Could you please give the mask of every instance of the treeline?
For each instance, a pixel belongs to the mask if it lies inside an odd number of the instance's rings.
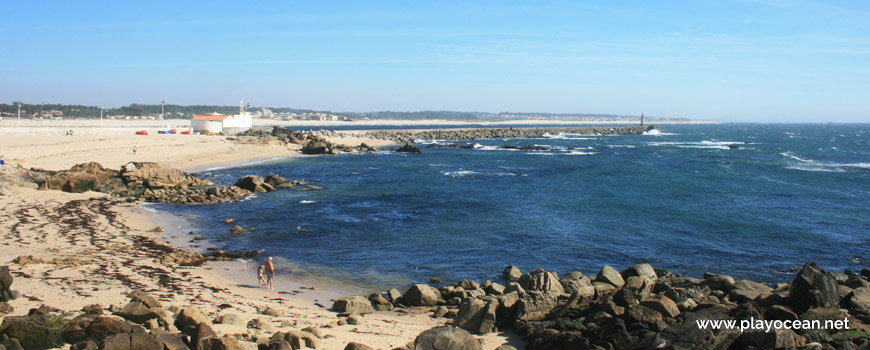
[[[34,104],[20,103],[23,116],[29,117],[40,112],[57,111],[65,118],[95,118],[100,116],[100,106],[49,104]],[[168,115],[164,118],[189,119],[195,115],[215,112],[225,114],[237,114],[240,106],[194,105],[189,106],[166,104],[162,109]],[[155,115],[161,114],[161,104],[131,104],[130,105],[117,108],[106,108],[102,111],[104,116],[111,115],[138,116]],[[0,104],[0,113],[8,115],[17,115],[19,102],[15,101],[10,104]],[[312,113],[317,112],[312,110],[288,108],[267,108],[277,113]]]
[[[426,120],[430,119],[451,120],[481,120],[487,113],[470,112],[436,111],[404,112],[394,111],[381,111],[383,112],[359,113],[345,113],[348,117],[352,117],[355,119],[362,117],[367,117],[371,119],[414,120]]]

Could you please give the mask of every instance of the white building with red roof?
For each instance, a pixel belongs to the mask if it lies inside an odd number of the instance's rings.
[[[227,135],[233,135],[252,129],[252,115],[247,113],[232,115],[221,114],[216,112],[207,114],[194,116],[191,120],[191,126],[193,132],[210,133],[219,133],[223,132]]]

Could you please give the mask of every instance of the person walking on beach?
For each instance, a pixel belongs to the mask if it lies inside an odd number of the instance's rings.
[[[133,154],[135,155],[137,152],[137,146],[133,146]]]
[[[266,280],[267,287],[270,291],[274,288],[273,287],[274,267],[272,261],[272,257],[269,257],[267,262],[265,266]]]
[[[262,265],[258,268],[257,272],[258,278],[258,288],[262,288],[263,285],[267,284],[265,279],[264,276],[265,271],[265,267],[266,266]]]

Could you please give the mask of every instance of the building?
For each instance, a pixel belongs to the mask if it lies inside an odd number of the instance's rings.
[[[194,132],[211,133],[209,132],[219,133],[223,132],[227,135],[233,135],[244,132],[252,128],[252,115],[248,114],[228,115],[216,113],[209,113],[211,114],[197,115],[191,119],[191,127]]]

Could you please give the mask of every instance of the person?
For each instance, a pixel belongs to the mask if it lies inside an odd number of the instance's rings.
[[[258,288],[262,288],[263,285],[267,284],[264,275],[265,265],[260,265],[257,271],[258,279]]]
[[[274,266],[272,262],[272,257],[269,257],[265,266],[267,288],[272,291],[273,287],[274,267]]]
[[[135,155],[137,152],[137,146],[133,146],[133,154]]]

